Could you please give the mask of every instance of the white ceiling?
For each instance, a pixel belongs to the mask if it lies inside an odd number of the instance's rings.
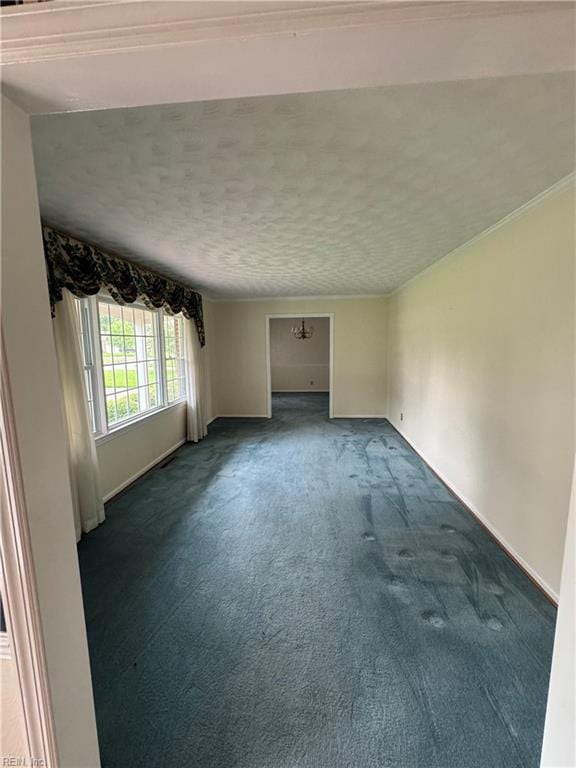
[[[33,130],[41,210],[46,221],[77,236],[188,281],[214,297],[241,297],[387,293],[571,172],[575,166],[574,74],[550,74],[191,103],[34,117]]]

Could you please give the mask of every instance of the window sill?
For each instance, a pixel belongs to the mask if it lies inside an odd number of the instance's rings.
[[[106,434],[95,436],[95,444],[98,446],[106,443],[113,439],[142,426],[145,423],[158,417],[175,408],[183,408],[186,404],[186,399],[181,399],[170,404],[146,413],[109,430]]]

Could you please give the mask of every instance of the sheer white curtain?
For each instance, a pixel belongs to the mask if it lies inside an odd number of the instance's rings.
[[[78,316],[74,298],[68,291],[63,290],[63,300],[57,303],[54,324],[54,332],[62,390],[65,420],[67,429],[69,470],[77,540],[102,522],[105,517],[100,484],[99,471],[85,384]]]
[[[207,435],[207,431],[204,398],[205,389],[204,384],[205,375],[203,350],[200,346],[197,330],[194,320],[184,320],[186,346],[188,403],[187,414],[187,440],[197,442]]]

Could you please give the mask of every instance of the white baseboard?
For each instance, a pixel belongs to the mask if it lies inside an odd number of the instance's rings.
[[[226,413],[228,414],[220,414],[215,416],[213,420],[220,418],[260,418],[265,419],[269,418],[267,414],[232,414]]]
[[[559,600],[559,595],[515,549],[487,517],[452,483],[427,459],[423,451],[408,438],[397,425],[390,421],[393,427],[416,452],[439,478],[491,534],[508,555],[519,565],[553,602],[557,605]]]
[[[382,414],[334,414],[332,418],[351,419],[373,419],[384,420],[388,418],[386,415]]]
[[[166,458],[180,447],[187,442],[186,439],[182,439],[173,446],[164,452],[151,462],[142,468],[112,491],[107,494],[103,497],[104,504],[114,497],[140,477],[160,463]]]
[[[326,389],[272,389],[272,394],[294,393],[297,394],[322,393],[329,393],[330,390]]]
[[[347,419],[373,419],[384,420],[388,418],[386,415],[380,414],[369,414],[365,415],[361,414],[334,414],[331,418],[340,419],[338,418]],[[219,418],[271,418],[266,414],[218,414],[212,418],[209,424]]]

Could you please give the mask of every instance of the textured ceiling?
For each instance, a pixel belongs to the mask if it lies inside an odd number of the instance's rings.
[[[41,211],[47,223],[191,283],[215,297],[242,297],[387,293],[574,170],[574,80],[572,74],[561,74],[267,97],[45,116],[32,119]]]

